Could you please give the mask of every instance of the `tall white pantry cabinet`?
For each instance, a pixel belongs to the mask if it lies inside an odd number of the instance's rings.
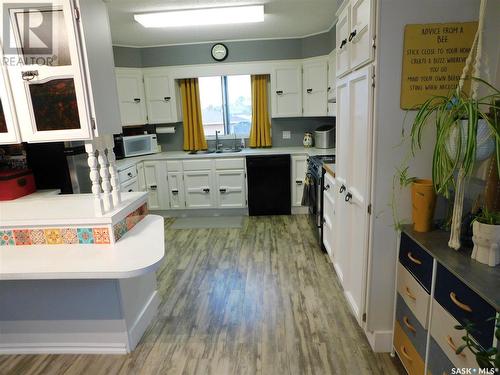
[[[27,142],[47,142],[77,140],[91,140],[97,137],[120,132],[121,128],[109,22],[105,4],[98,0],[52,0],[50,4],[43,0],[11,0],[0,8],[0,25],[2,30],[7,29],[11,33],[2,33],[0,42],[3,52],[2,61],[8,61],[2,68],[0,80],[0,96],[2,107],[0,115],[0,144]],[[50,21],[41,23],[39,32],[50,37],[44,42],[48,47],[44,52],[29,45],[31,39],[24,35],[26,23],[31,24],[40,16],[40,9]],[[3,24],[4,20],[8,20],[9,26]]]

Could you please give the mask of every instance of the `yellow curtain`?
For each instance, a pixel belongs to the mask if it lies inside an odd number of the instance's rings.
[[[250,147],[269,147],[272,145],[271,136],[271,127],[268,109],[268,91],[267,89],[268,75],[252,75],[251,79],[252,97],[252,124],[250,134]]]
[[[205,137],[202,120],[200,100],[198,78],[194,78],[192,79],[184,79],[180,81],[181,95],[182,99],[183,121],[184,138],[183,149],[187,151],[203,150],[207,150],[207,143]]]

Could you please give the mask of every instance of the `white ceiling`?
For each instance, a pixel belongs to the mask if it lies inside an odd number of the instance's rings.
[[[268,39],[302,37],[326,31],[331,27],[335,19],[335,12],[337,8],[337,0],[107,0],[113,41],[114,45],[132,46],[150,46],[184,44],[208,42],[256,39]],[[149,29],[143,27],[133,19],[133,14],[160,11],[221,6],[240,6],[241,5],[265,4],[265,21],[260,23],[233,25],[213,25],[209,26]]]

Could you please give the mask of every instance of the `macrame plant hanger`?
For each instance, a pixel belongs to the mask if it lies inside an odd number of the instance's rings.
[[[481,0],[480,7],[478,28],[474,38],[473,44],[467,59],[457,87],[457,95],[460,95],[466,79],[469,78],[470,84],[471,97],[476,100],[479,82],[471,79],[467,76],[470,70],[472,77],[479,77],[480,72],[482,49],[482,37],[484,25],[485,12],[487,0]],[[461,166],[458,171],[455,193],[450,238],[447,246],[457,250],[461,247],[460,240],[465,189],[468,179],[463,166]],[[474,61],[472,66],[473,57]]]

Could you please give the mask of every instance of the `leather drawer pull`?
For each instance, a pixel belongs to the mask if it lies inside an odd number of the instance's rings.
[[[411,252],[408,252],[407,255],[410,260],[414,263],[420,265],[422,264],[422,262],[414,257],[413,256]]]
[[[403,344],[400,348],[401,352],[401,353],[407,360],[411,362],[412,361],[414,360],[407,354],[406,349]]]
[[[458,300],[455,293],[454,292],[450,292],[450,298],[454,304],[458,306],[461,309],[467,312],[471,313],[472,311],[472,309],[467,305],[463,303]]]
[[[404,324],[406,325],[409,330],[415,334],[416,334],[416,330],[413,325],[410,324],[408,317],[404,316],[403,319]]]
[[[413,300],[416,300],[416,298],[411,292],[408,286],[404,288],[406,289],[405,290],[408,297]]]
[[[453,339],[449,336],[447,336],[446,341],[450,348],[455,352],[456,352],[457,348],[453,341]],[[456,355],[460,355],[462,357],[466,357],[464,353],[463,352],[459,354]]]

